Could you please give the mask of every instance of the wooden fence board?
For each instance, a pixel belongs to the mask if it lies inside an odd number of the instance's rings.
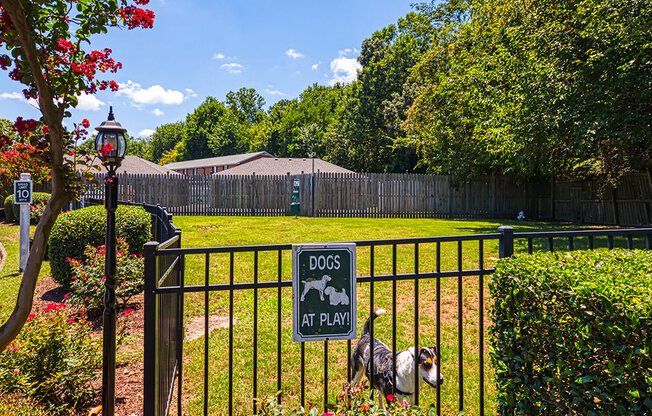
[[[296,177],[300,183],[300,215],[308,216],[337,217],[461,218],[504,218],[515,219],[519,211],[524,211],[527,219],[551,219],[581,223],[638,226],[652,225],[652,181],[649,174],[634,174],[624,177],[613,192],[602,192],[599,183],[592,181],[568,181],[517,183],[511,177],[487,176],[468,180],[446,175],[357,173],[341,174],[316,172],[313,179],[310,174],[267,176],[199,176],[124,174],[119,175],[119,198],[125,201],[150,203],[167,207],[169,212],[176,215],[289,215],[293,182]],[[87,184],[83,198],[104,198],[104,175],[96,174],[95,179],[99,185]],[[40,184],[34,188],[48,192],[48,184]],[[314,179],[314,189],[311,193],[311,183]]]

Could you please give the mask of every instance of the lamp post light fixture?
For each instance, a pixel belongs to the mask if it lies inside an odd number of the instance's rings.
[[[126,147],[125,129],[116,121],[111,106],[108,119],[95,128],[98,132],[95,141],[95,149],[107,172],[105,179],[105,206],[107,213],[107,221],[105,245],[105,284],[103,326],[103,362],[102,385],[102,412],[104,416],[113,416],[115,409],[115,372],[116,350],[116,313],[115,309],[116,301],[115,289],[116,281],[116,249],[115,214],[118,203],[118,179],[116,175],[116,170],[120,165],[126,153]]]

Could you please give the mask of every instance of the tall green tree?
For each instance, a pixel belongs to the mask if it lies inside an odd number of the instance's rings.
[[[652,4],[651,0],[600,1],[596,0],[552,1],[483,1],[473,2],[468,21],[460,26],[445,49],[435,47],[417,67],[421,91],[410,111],[406,127],[414,144],[418,146],[432,171],[470,175],[491,172],[509,173],[525,177],[541,176],[600,177],[613,184],[623,174],[633,170],[648,169],[652,159],[652,114],[650,81],[652,68],[649,64],[652,54]]]
[[[252,125],[261,121],[264,117],[263,107],[265,104],[265,99],[252,88],[246,88],[244,87],[235,92],[231,91],[226,94],[226,101],[225,103],[237,118],[239,123]]]
[[[146,160],[152,160],[151,149],[152,139],[147,137],[128,138],[127,155],[136,156]]]
[[[180,122],[165,124],[157,127],[150,140],[151,146],[151,161],[158,163],[165,153],[173,149],[177,143],[183,140],[184,122]]]
[[[222,102],[213,97],[208,97],[200,106],[187,116],[183,129],[183,133],[182,137],[185,145],[185,149],[180,160],[191,160],[212,157],[216,155],[209,146],[209,139],[216,131],[219,125],[224,122],[227,115],[227,108]]]
[[[340,85],[331,87],[314,84],[304,90],[297,99],[289,100],[281,100],[269,109],[269,128],[266,134],[266,148],[268,152],[283,157],[306,157],[313,151],[317,157],[331,159],[328,134],[332,129],[341,108],[345,88]]]
[[[333,135],[332,145],[336,162],[358,171],[385,172],[398,172],[413,171],[417,163],[416,150],[401,140],[404,136],[401,125],[405,119],[405,112],[413,102],[416,91],[409,78],[411,68],[419,62],[425,52],[429,49],[430,41],[436,29],[433,25],[432,16],[426,13],[413,12],[400,19],[396,25],[390,25],[376,32],[369,38],[364,41],[359,59],[362,69],[348,96]]]

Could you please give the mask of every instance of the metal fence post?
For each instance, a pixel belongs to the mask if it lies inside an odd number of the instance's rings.
[[[156,261],[155,252],[159,244],[153,240],[144,245],[144,369],[143,412],[144,416],[154,416],[157,410],[156,385],[157,387],[156,372],[156,297],[155,292],[157,275],[156,270]]]
[[[512,257],[514,250],[514,228],[510,226],[501,226],[497,228],[501,235],[499,239],[499,257],[503,258]]]

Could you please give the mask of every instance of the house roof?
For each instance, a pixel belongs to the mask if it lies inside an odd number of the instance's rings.
[[[117,174],[154,174],[159,175],[164,174],[177,175],[181,175],[181,174],[149,161],[136,156],[125,156],[120,166],[116,171]],[[93,166],[101,166],[100,172],[94,171],[92,173],[107,173],[106,169],[101,165],[101,161],[97,158],[94,159]]]
[[[265,151],[260,152],[231,155],[218,157],[199,159],[171,163],[163,166],[169,169],[190,169],[206,167],[232,165],[238,165],[256,157],[274,157],[273,155]]]
[[[214,175],[250,175],[255,173],[257,175],[294,175],[312,172],[312,167],[313,159],[307,158],[262,158],[226,170],[215,173]],[[316,158],[314,160],[314,172],[331,173],[354,173],[354,172],[323,160]]]

